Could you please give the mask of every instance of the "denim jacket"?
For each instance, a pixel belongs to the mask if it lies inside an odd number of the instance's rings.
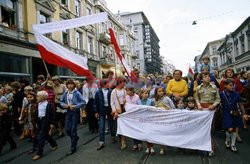
[[[109,111],[105,111],[104,102],[104,97],[103,92],[101,87],[100,90],[99,88],[95,95],[94,108],[95,113],[98,113],[100,115],[106,115],[107,112],[110,112],[110,114],[112,110],[111,109],[111,103],[110,105],[111,98],[111,94],[112,90],[110,88],[108,91],[108,107]]]
[[[76,108],[72,111],[76,111],[80,110],[80,108],[84,106],[86,103],[83,99],[83,97],[79,91],[75,90],[73,92],[72,105],[76,106],[74,107]],[[64,108],[66,108],[67,104],[68,106],[67,97],[68,91],[65,91],[60,100],[60,105]]]

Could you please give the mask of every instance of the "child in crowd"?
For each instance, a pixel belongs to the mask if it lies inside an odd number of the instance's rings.
[[[41,158],[43,154],[43,150],[45,143],[46,139],[48,141],[52,148],[51,150],[54,151],[57,149],[57,144],[55,140],[51,137],[49,133],[50,133],[51,129],[55,128],[54,127],[55,118],[55,114],[51,107],[51,104],[47,102],[48,94],[46,91],[40,91],[37,93],[38,111],[39,125],[40,131],[38,145],[38,150],[33,158],[33,160],[37,160]]]
[[[167,110],[171,109],[175,109],[175,106],[173,102],[169,97],[165,96],[164,89],[164,88],[160,86],[156,88],[155,91],[155,107],[162,108]],[[160,154],[163,155],[165,154],[164,146],[161,146],[160,150]]]
[[[38,117],[37,102],[36,97],[36,93],[32,92],[29,92],[27,95],[28,104],[24,109],[22,116],[19,122],[22,124],[24,124],[24,131],[29,130],[27,131],[31,131],[30,132],[32,139],[33,146],[31,151],[28,153],[35,153],[33,152],[37,151],[37,143],[38,145],[37,136],[37,129]]]
[[[190,110],[196,110],[197,109],[196,105],[196,101],[195,101],[194,97],[190,97],[192,96],[188,97],[186,101],[187,101],[187,108],[185,109]]]
[[[177,100],[176,99],[176,103],[177,109],[184,109],[185,107],[185,105],[183,99],[182,98]]]
[[[167,96],[165,96],[164,89],[164,88],[160,86],[156,88],[155,91],[155,106],[161,108],[163,108],[167,110],[170,109],[174,109],[175,107],[175,106],[172,100]]]
[[[79,115],[80,108],[84,106],[86,104],[84,100],[83,101],[83,96],[81,95],[79,91],[76,90],[76,85],[73,79],[68,79],[66,83],[66,86],[68,90],[64,93],[62,97],[61,96],[60,105],[65,109],[67,109],[65,120],[65,130],[71,140],[71,149],[68,153],[68,155],[71,155],[75,153],[77,148],[77,145],[79,138],[77,134],[77,126],[79,119]]]
[[[115,143],[115,135],[114,124],[114,120],[111,114],[112,111],[110,106],[111,92],[113,90],[109,89],[109,87],[110,83],[109,83],[108,79],[104,79],[101,83],[101,88],[99,88],[95,95],[94,108],[96,118],[99,120],[99,145],[97,148],[97,150],[102,150],[100,149],[104,148],[105,138],[105,130],[106,116],[108,119],[109,128],[111,135],[112,139],[112,143]]]
[[[19,119],[19,123],[23,123],[21,122],[20,121],[23,116],[24,111],[27,106],[29,102],[28,103],[27,95],[34,89],[30,86],[26,86],[24,89],[24,96],[25,96],[22,101],[22,106],[21,113]],[[25,135],[25,130],[23,130],[22,134],[19,139],[20,140],[22,140],[26,138],[26,137],[30,137]]]
[[[246,114],[245,116],[245,111],[243,105],[240,101],[241,100],[240,95],[236,92],[234,90],[234,81],[231,79],[226,79],[224,82],[224,86],[225,90],[220,93],[221,101],[223,109],[224,127],[226,130],[226,139],[225,144],[226,148],[228,148],[232,150],[230,151],[237,152],[237,149],[235,145],[236,137],[236,128],[242,127],[243,123],[242,121],[241,114],[243,115],[243,118],[247,118]]]
[[[210,60],[208,56],[204,56],[202,59],[202,63],[198,68],[198,73],[203,73],[201,72],[205,71],[209,72],[210,75],[214,73],[213,72],[212,68],[210,64]]]
[[[149,90],[145,88],[142,88],[140,91],[139,97],[141,98],[137,101],[138,106],[139,105],[143,105],[154,106],[154,101],[153,103],[152,99],[147,98],[149,97]],[[153,148],[153,144],[148,142],[146,142],[147,144],[147,148],[145,152],[147,154],[152,154],[152,156],[155,152]]]
[[[12,89],[10,86],[6,86],[5,89],[6,92],[4,96],[6,97],[8,101],[7,105],[9,106],[13,100],[13,96]]]
[[[6,141],[9,142],[11,149],[12,150],[17,148],[15,147],[17,147],[15,142],[11,136],[10,134],[11,128],[11,115],[9,111],[8,110],[8,106],[6,104],[2,103],[0,103],[0,155],[3,148],[6,143]]]
[[[138,95],[135,93],[135,89],[133,85],[132,84],[128,84],[126,87],[127,94],[125,98],[126,103],[131,104],[137,104],[138,100],[140,99]],[[134,139],[133,140],[133,145],[134,143],[132,150],[134,151],[138,149],[140,152],[142,149],[142,141],[141,141]]]

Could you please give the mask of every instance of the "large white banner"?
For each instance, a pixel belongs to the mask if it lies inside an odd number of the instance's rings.
[[[207,151],[211,151],[211,126],[214,114],[214,111],[192,111],[176,109],[166,110],[154,107],[141,105],[126,104],[126,112],[118,116],[118,126],[117,133],[128,137],[157,144],[170,146],[184,148],[202,150]]]
[[[65,20],[60,21],[56,21],[48,23],[42,24],[35,24],[33,25],[33,29],[35,33],[43,34],[48,33],[65,30],[68,29],[80,27],[94,24],[108,21],[108,14],[105,12],[101,12],[103,13],[92,14],[94,15],[89,15],[77,18]]]

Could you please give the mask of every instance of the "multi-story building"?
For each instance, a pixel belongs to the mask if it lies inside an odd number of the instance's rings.
[[[202,62],[202,58],[205,56],[209,56],[210,60],[210,65],[211,65],[213,70],[219,70],[221,63],[220,56],[217,50],[222,44],[224,42],[224,38],[217,40],[209,42],[208,42],[199,59],[200,64]]]
[[[242,71],[246,71],[250,70],[250,17],[248,17],[236,30],[228,35],[226,35],[226,38],[222,45],[218,49],[222,63],[222,65],[220,71],[224,71],[225,69],[229,67],[233,68],[236,72]]]
[[[196,55],[198,56],[195,56],[194,60],[195,64],[194,68],[194,72],[198,72],[198,67],[200,63],[200,59],[201,55]]]
[[[108,34],[108,28],[112,28],[114,30],[115,36],[120,47],[121,51],[122,54],[130,67],[133,67],[134,61],[136,57],[134,48],[135,46],[135,37],[133,33],[133,32],[128,29],[121,23],[120,18],[119,16],[115,16],[107,7],[106,3],[104,0],[98,1],[96,1],[95,8],[96,6],[96,11],[97,13],[102,12],[106,12],[108,13],[109,21],[101,24],[97,25],[97,29],[98,37],[97,41],[98,43],[99,55],[101,59],[100,69],[103,75],[104,74],[109,70],[111,70],[117,74],[121,74],[124,69],[120,61],[116,56],[113,46],[110,45],[110,37]]]
[[[38,74],[46,74],[39,52],[37,51],[32,25],[75,18],[104,11],[109,11],[106,7],[104,0],[29,0],[25,1],[19,0],[1,0],[0,5],[0,81],[8,81],[17,80],[21,78],[29,79],[32,82]],[[135,38],[132,33],[127,30],[116,18],[111,12],[109,12],[110,26],[107,22],[100,25],[92,25],[46,34],[46,36],[69,49],[79,55],[88,57],[88,65],[90,70],[98,77],[102,77],[102,67],[101,62],[103,57],[113,59],[115,58],[115,54],[110,43],[110,39],[107,34],[107,28],[112,26],[119,41],[120,34],[124,34],[127,39],[125,43],[131,43],[131,47],[127,50],[126,57],[132,67],[132,62],[134,53],[132,48],[134,44]],[[75,78],[84,78],[82,77],[78,77],[68,69],[47,64],[50,75],[58,75],[64,78],[74,77]],[[100,6],[102,6],[106,9],[102,10]],[[121,68],[117,66],[117,70],[121,70]],[[115,62],[112,66],[116,66]]]
[[[175,69],[175,67],[171,60],[165,59],[163,59],[165,58],[161,56],[162,62],[163,60],[162,71],[164,75],[166,75],[173,74],[173,73]]]
[[[136,44],[135,48],[137,57],[135,67],[137,67],[140,71],[140,72],[144,74],[149,73],[162,73],[162,61],[160,57],[160,52],[159,39],[153,28],[147,18],[143,12],[136,12],[134,13],[123,13],[119,14],[121,17],[122,22],[130,29],[135,33],[136,39]]]

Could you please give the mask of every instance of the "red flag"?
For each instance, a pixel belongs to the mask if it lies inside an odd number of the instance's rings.
[[[111,36],[111,42],[114,46],[116,53],[122,64],[125,69],[125,70],[130,78],[132,82],[136,82],[136,84],[138,80],[133,71],[127,63],[123,56],[122,57],[121,52],[116,40],[114,33],[112,29],[113,28],[109,28],[110,38]]]

